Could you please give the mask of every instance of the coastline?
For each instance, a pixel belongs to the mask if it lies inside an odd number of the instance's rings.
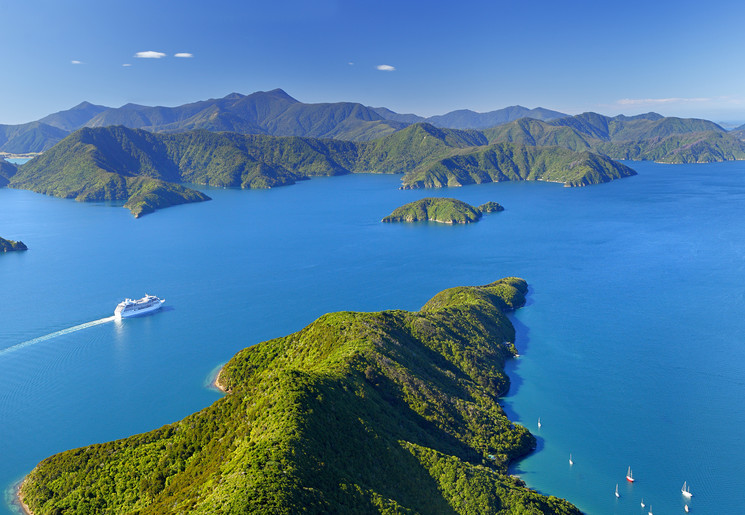
[[[219,370],[215,377],[214,381],[212,383],[213,386],[222,392],[226,394],[229,393],[225,386],[220,383],[220,379],[224,366],[219,369]]]
[[[26,515],[34,515],[34,514],[23,500],[21,496],[21,490],[28,478],[27,475],[18,485],[15,489],[15,500],[17,505],[21,508],[22,512]]]

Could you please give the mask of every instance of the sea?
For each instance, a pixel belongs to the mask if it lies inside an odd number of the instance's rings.
[[[169,208],[137,219],[117,203],[81,203],[20,190],[0,189],[0,237],[24,241],[31,250],[0,255],[0,485],[4,494],[0,514],[19,513],[12,501],[17,484],[41,459],[61,451],[151,430],[175,421],[214,402],[222,394],[210,385],[220,367],[242,348],[297,331],[324,313],[341,310],[419,309],[431,296],[448,287],[485,284],[506,276],[522,276],[530,285],[527,305],[512,314],[520,356],[507,364],[512,385],[502,404],[511,418],[531,430],[539,440],[536,451],[510,469],[540,493],[566,498],[588,514],[682,513],[687,503],[693,513],[742,513],[745,449],[745,162],[679,165],[632,162],[638,176],[580,189],[542,182],[499,183],[438,190],[399,190],[400,176],[363,174],[310,180],[271,190],[214,189],[196,186],[214,200]],[[395,207],[426,196],[453,197],[475,205],[494,200],[506,208],[470,225],[380,223]],[[114,306],[126,297],[138,298],[151,293],[167,300],[161,312],[138,319],[112,320]],[[689,501],[680,492],[685,481],[694,495]],[[631,466],[635,483],[624,479]]]

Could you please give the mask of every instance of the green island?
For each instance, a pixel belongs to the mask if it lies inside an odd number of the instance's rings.
[[[484,213],[503,211],[504,209],[501,205],[495,202],[488,202],[477,208],[459,200],[451,198],[430,197],[408,203],[394,210],[390,215],[383,218],[381,222],[406,222],[429,221],[450,224],[460,224],[471,223],[479,221]]]
[[[507,464],[531,452],[537,442],[527,429],[509,421],[498,401],[510,385],[503,366],[515,353],[515,330],[504,312],[523,306],[528,283],[519,278],[505,278],[484,286],[450,288],[434,296],[419,311],[341,312],[326,314],[294,334],[264,342],[238,352],[222,369],[216,382],[227,394],[206,408],[178,422],[128,438],[67,451],[45,459],[30,472],[20,487],[19,497],[32,514],[136,513],[145,514],[180,513],[432,513],[455,514],[533,513],[580,514],[579,510],[565,500],[536,493],[508,473]]]
[[[27,246],[21,241],[17,241],[9,240],[0,237],[0,252],[21,251],[28,250]]]
[[[219,187],[268,188],[287,185],[316,176],[332,176],[353,173],[403,173],[402,188],[428,188],[507,180],[548,180],[575,186],[601,183],[636,174],[633,170],[606,157],[586,151],[578,152],[556,147],[526,147],[508,143],[490,145],[481,132],[439,128],[420,122],[373,141],[363,142],[203,131],[167,134],[123,127],[83,128],[67,137],[52,148],[9,174],[8,186],[80,201],[119,200],[137,216],[177,204],[209,200],[208,196],[178,183],[185,182]]]

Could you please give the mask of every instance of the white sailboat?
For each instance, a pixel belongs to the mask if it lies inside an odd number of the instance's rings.
[[[569,461],[570,466],[573,465],[574,462],[573,461],[571,453],[570,452]]]
[[[643,499],[642,497],[641,503],[641,507],[644,508],[645,506],[645,504]]]
[[[688,505],[686,504],[684,507],[685,512],[688,513],[690,510]]]
[[[690,491],[690,487],[686,484],[688,483],[684,481],[683,488],[682,486],[681,491],[684,496],[689,498],[692,497],[692,493]]]
[[[650,514],[648,515],[653,515],[651,506],[650,504],[650,509],[648,513]]]
[[[616,484],[615,495],[618,498],[620,498],[620,495],[618,491],[618,484]]]
[[[540,429],[542,426],[540,416],[538,419],[537,427]]]

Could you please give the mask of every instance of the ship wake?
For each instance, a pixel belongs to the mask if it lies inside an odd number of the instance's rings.
[[[61,336],[82,330],[91,327],[114,321],[116,317],[114,316],[110,316],[81,324],[57,331],[20,343],[2,350],[0,350],[0,356],[10,353],[35,344]]]

